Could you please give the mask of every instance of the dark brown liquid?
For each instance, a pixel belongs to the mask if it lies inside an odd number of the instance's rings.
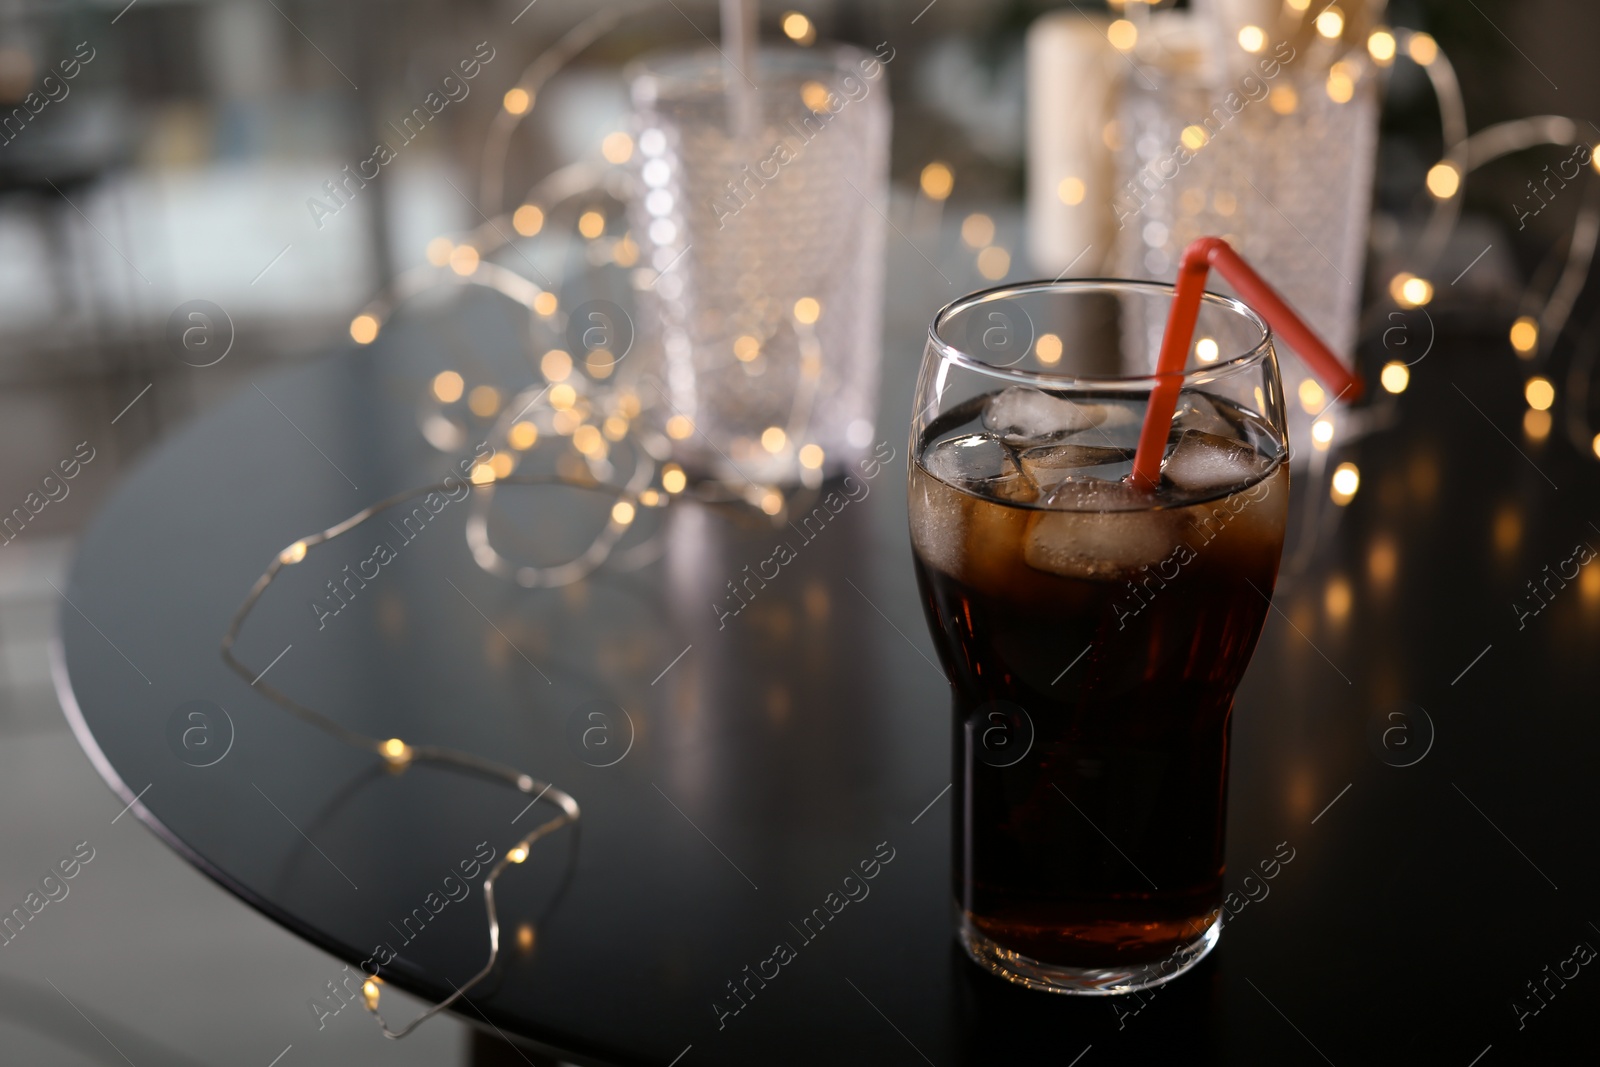
[[[1278,462],[1253,486],[1203,503],[1105,515],[1055,512],[975,496],[936,479],[918,462],[910,474],[911,517],[918,583],[938,651],[954,690],[955,897],[973,927],[1001,946],[1047,964],[1087,969],[1157,962],[1207,931],[1221,905],[1230,717],[1233,697],[1262,627],[1276,575],[1286,516],[1288,469]],[[1040,542],[1143,547],[1144,564],[1052,561]]]

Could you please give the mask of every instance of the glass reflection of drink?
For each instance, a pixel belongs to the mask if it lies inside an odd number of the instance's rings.
[[[1229,728],[1233,698],[1268,611],[1283,539],[1289,486],[1282,393],[1269,332],[1255,313],[1236,301],[1208,295],[1203,303],[1157,490],[1149,493],[1127,482],[1173,290],[1155,284],[1075,281],[1018,286],[963,298],[940,313],[933,324],[918,386],[909,481],[911,531],[919,590],[954,697],[954,888],[961,941],[975,962],[1013,981],[1052,991],[1115,994],[1157,984],[1195,964],[1220,937]]]

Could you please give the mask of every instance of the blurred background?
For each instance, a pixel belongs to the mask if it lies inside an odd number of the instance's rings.
[[[69,1063],[134,1063],[442,1063],[493,1062],[491,1044],[444,1019],[401,1044],[384,1042],[367,1018],[346,1012],[319,1030],[305,1003],[340,967],[216,888],[119,810],[67,730],[52,689],[47,651],[75,537],[129,466],[181,425],[284,365],[324,357],[350,344],[352,317],[398,273],[428,261],[430,241],[480,224],[475,204],[487,131],[528,62],[596,8],[579,0],[0,0],[0,511],[20,503],[85,440],[94,459],[0,551],[0,900],[17,901],[72,842],[89,839],[99,856],[73,885],[73,904],[0,953],[0,1045],[8,1062]],[[1105,4],[975,0],[847,0],[762,6],[763,35],[894,44],[890,218],[917,241],[912,251],[890,235],[890,262],[926,252],[965,290],[1054,271],[1031,266],[1024,224],[1027,176],[1026,31],[1049,11],[1108,17]],[[1395,0],[1383,20],[1432,34],[1458,71],[1471,130],[1520,116],[1597,114],[1600,8],[1574,0]],[[605,135],[626,127],[625,63],[652,49],[700,47],[718,32],[714,3],[645,4],[554,78],[511,143],[506,189],[518,190],[566,162],[600,156]],[[1524,288],[1571,239],[1577,196],[1517,225],[1525,172],[1492,168],[1473,178],[1447,266],[1494,247],[1473,276],[1472,300],[1440,301],[1435,313],[1511,321]],[[1381,297],[1414,224],[1425,176],[1444,151],[1432,92],[1419,66],[1395,64],[1384,93],[1365,290]],[[367,185],[331,214],[307,206],[359,160],[481,41],[494,50],[476,78]],[[200,299],[222,310],[232,341],[224,359],[201,368],[173,340],[174,313]],[[916,360],[929,308],[897,308],[891,270],[885,358]],[[1566,334],[1587,336],[1593,304],[1585,290]],[[993,225],[977,241],[963,223],[979,213]]]

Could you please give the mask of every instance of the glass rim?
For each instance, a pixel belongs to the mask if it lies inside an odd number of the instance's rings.
[[[963,295],[937,311],[928,329],[929,345],[946,361],[992,377],[1048,387],[1065,385],[1099,387],[1153,385],[1169,376],[1157,374],[1115,376],[1099,375],[1089,376],[995,366],[978,359],[941,337],[939,331],[953,315],[990,301],[1034,293],[1135,292],[1145,295],[1175,296],[1175,286],[1167,283],[1117,278],[1076,278],[1009,283]],[[1251,367],[1274,352],[1272,330],[1263,317],[1239,299],[1208,291],[1202,293],[1202,302],[1237,314],[1258,328],[1260,339],[1249,349],[1182,373],[1184,383],[1212,380],[1219,372],[1230,373]]]
[[[629,61],[623,68],[622,79],[630,96],[646,91],[658,98],[664,90],[722,92],[730,78],[726,58],[714,47],[691,47],[657,49]],[[766,43],[757,49],[756,62],[758,73],[764,62],[779,61],[774,66],[779,72],[800,75],[854,70],[861,60],[876,57],[871,53],[849,42],[820,40],[813,46],[805,47],[780,43]],[[758,87],[753,93],[761,96],[765,87]]]

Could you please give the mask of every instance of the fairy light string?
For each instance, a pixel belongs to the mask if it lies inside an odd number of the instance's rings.
[[[379,1012],[381,978],[376,971],[363,981],[363,1003],[377,1019],[386,1038],[403,1038],[433,1016],[451,1007],[492,972],[499,958],[500,928],[495,891],[499,877],[508,867],[525,862],[536,842],[567,825],[576,825],[581,815],[577,801],[565,791],[505,764],[447,746],[409,743],[398,737],[381,738],[351,730],[324,713],[301,702],[263,678],[258,670],[239,659],[234,650],[241,630],[266,591],[285,569],[303,562],[314,551],[399,504],[430,493],[447,493],[462,483],[442,482],[396,493],[358,511],[336,525],[296,540],[277,554],[253,584],[221,640],[221,655],[228,666],[275,704],[343,744],[374,755],[392,771],[401,775],[416,764],[425,763],[505,783],[538,803],[554,807],[558,812],[515,840],[489,869],[483,883],[489,950],[484,966],[449,996],[397,1030]],[[562,485],[616,496],[617,503],[636,504],[638,494],[626,487],[536,475],[512,476],[496,481],[528,487]],[[476,493],[486,489],[488,482],[470,486]]]

